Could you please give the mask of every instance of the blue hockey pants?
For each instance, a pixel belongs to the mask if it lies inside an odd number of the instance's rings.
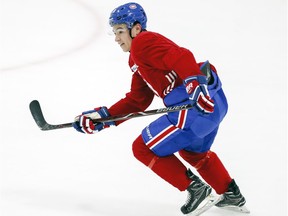
[[[161,157],[167,156],[184,149],[184,150],[198,153],[207,152],[213,143],[220,123],[226,114],[228,109],[227,101],[223,91],[220,79],[213,71],[212,74],[214,82],[208,85],[209,92],[215,104],[213,113],[209,114],[203,114],[195,108],[169,113],[160,117],[148,125],[142,132],[142,137],[147,146],[158,156]],[[190,103],[184,86],[182,85],[175,89],[164,98],[164,102],[166,106],[172,106]]]

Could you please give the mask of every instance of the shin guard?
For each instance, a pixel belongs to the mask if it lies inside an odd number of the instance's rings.
[[[181,161],[174,155],[163,157],[159,157],[152,151],[146,146],[141,136],[140,136],[133,142],[133,153],[136,158],[151,169],[155,173],[160,177],[181,191],[185,191],[190,184],[192,180],[187,177],[186,173],[187,169]]]

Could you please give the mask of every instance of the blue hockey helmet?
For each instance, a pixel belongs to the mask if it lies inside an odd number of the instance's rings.
[[[146,29],[147,17],[145,12],[141,5],[137,4],[139,3],[130,2],[120,6],[116,8],[111,12],[109,20],[109,23],[111,27],[118,24],[126,24],[129,30],[130,29],[131,29],[136,22],[140,23],[142,27],[142,29]]]

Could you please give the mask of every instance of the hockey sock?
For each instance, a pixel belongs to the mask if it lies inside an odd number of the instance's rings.
[[[148,148],[145,144],[141,136],[140,136],[133,142],[133,153],[136,158],[151,169],[155,173],[163,179],[181,191],[185,191],[190,184],[192,180],[187,177],[186,173],[187,169],[181,161],[174,155],[163,157],[159,157]]]
[[[228,172],[215,152],[210,151],[203,153],[198,153],[190,152],[183,150],[182,149],[179,153],[182,158],[190,164],[197,169],[198,172],[201,176],[218,194],[222,194],[227,191],[228,187],[228,186],[232,180]]]

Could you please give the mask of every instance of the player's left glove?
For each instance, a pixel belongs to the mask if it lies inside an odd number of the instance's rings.
[[[189,98],[191,102],[191,104],[195,106],[199,111],[204,113],[207,114],[212,113],[214,110],[214,102],[210,97],[207,86],[207,81],[205,76],[199,75],[197,76],[191,76],[185,79],[184,82],[185,87],[186,85],[186,90],[189,95]]]
[[[111,126],[111,125],[115,125],[115,122],[107,122],[93,123],[92,119],[96,119],[103,118],[111,116],[110,115],[108,111],[107,107],[103,106],[105,107],[100,107],[96,108],[93,110],[83,112],[82,114],[76,117],[73,124],[72,124],[75,129],[80,132],[87,134],[92,134],[100,131]]]

